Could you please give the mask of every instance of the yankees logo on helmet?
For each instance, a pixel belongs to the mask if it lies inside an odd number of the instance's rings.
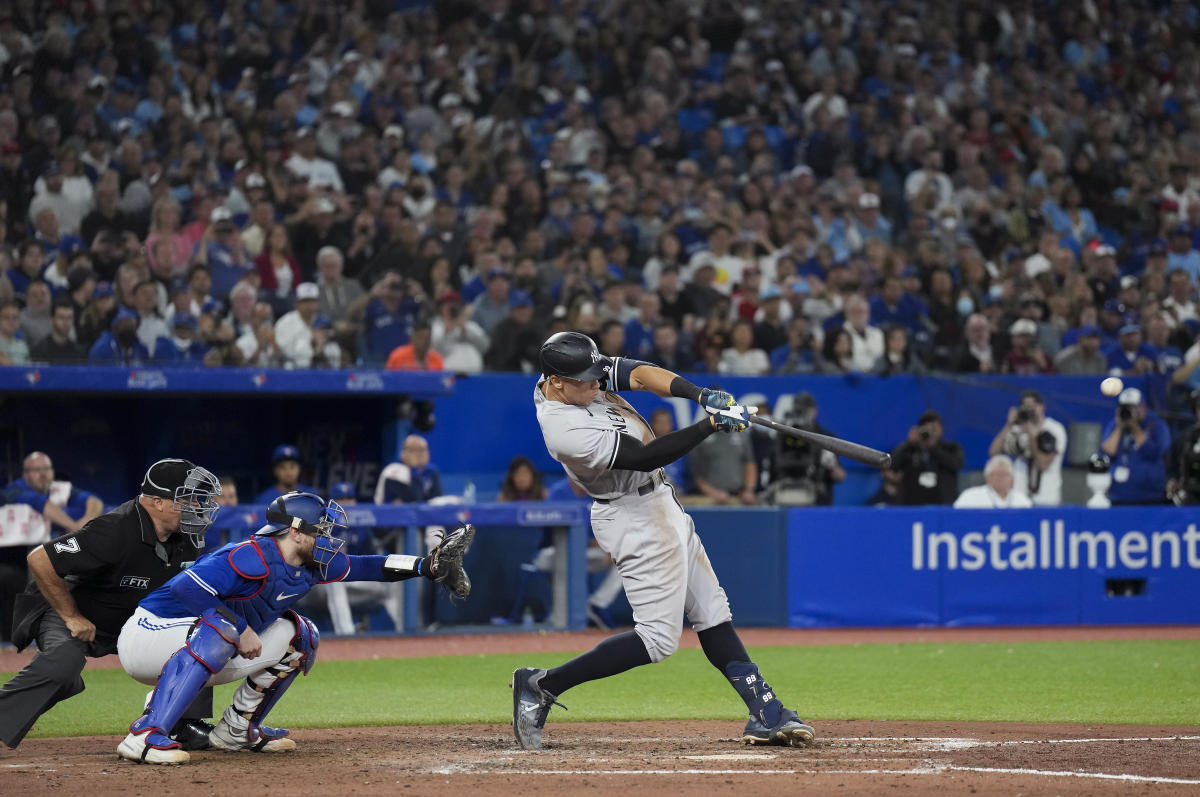
[[[560,332],[548,338],[541,348],[539,356],[542,373],[547,376],[555,375],[584,382],[602,379],[608,375],[612,365],[612,360],[600,353],[595,343],[590,337],[578,332]]]

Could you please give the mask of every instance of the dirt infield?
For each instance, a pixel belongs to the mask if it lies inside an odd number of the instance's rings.
[[[809,718],[819,732],[818,744],[808,749],[750,748],[740,743],[741,724],[725,722],[549,723],[545,750],[518,751],[507,725],[495,725],[295,730],[298,751],[279,755],[196,753],[185,767],[144,767],[117,760],[117,736],[28,740],[15,752],[0,746],[0,794],[52,793],[95,796],[125,794],[217,795],[243,793],[374,795],[451,793],[575,795],[650,789],[667,794],[780,794],[801,789],[818,794],[930,793],[936,791],[979,794],[1200,794],[1200,727],[1172,727],[1006,723],[855,721]],[[1138,628],[1046,629],[900,629],[881,631],[826,631],[750,630],[744,633],[748,645],[1056,639],[1200,639],[1200,628]],[[584,633],[480,635],[332,640],[321,646],[323,658],[386,658],[522,650],[536,653],[591,647],[602,635]],[[10,670],[28,655],[0,654],[0,670]],[[695,644],[695,635],[685,634],[685,646]]]

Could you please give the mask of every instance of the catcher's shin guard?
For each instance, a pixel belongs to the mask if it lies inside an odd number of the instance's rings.
[[[130,733],[118,748],[119,755],[127,759],[148,763],[182,763],[189,759],[181,744],[169,738],[169,733],[206,683],[211,674],[220,671],[235,652],[236,628],[213,610],[201,616],[186,643],[165,664],[145,713],[130,726]]]
[[[278,663],[247,678],[235,692],[232,705],[227,708],[221,720],[210,734],[210,742],[216,747],[227,750],[244,750],[256,752],[284,752],[295,748],[295,743],[288,737],[288,729],[277,729],[262,724],[263,719],[295,679],[298,672],[307,675],[314,663],[320,635],[310,620],[293,612],[288,612],[286,617],[296,625],[296,633],[286,654]]]

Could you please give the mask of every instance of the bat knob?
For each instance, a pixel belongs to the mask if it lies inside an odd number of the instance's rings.
[[[881,469],[890,469],[892,461],[891,455],[885,452],[880,459],[878,467]]]

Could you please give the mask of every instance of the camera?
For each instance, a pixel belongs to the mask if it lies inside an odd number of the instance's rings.
[[[1016,408],[1015,423],[1022,424],[1033,422],[1035,419],[1035,414],[1033,410],[1027,406],[1021,405]]]
[[[923,427],[919,429],[918,435],[922,441],[928,441],[932,438],[932,433],[930,429],[926,427]]]
[[[1127,405],[1118,406],[1117,413],[1117,418],[1121,423],[1132,421],[1134,416],[1132,407]]]

